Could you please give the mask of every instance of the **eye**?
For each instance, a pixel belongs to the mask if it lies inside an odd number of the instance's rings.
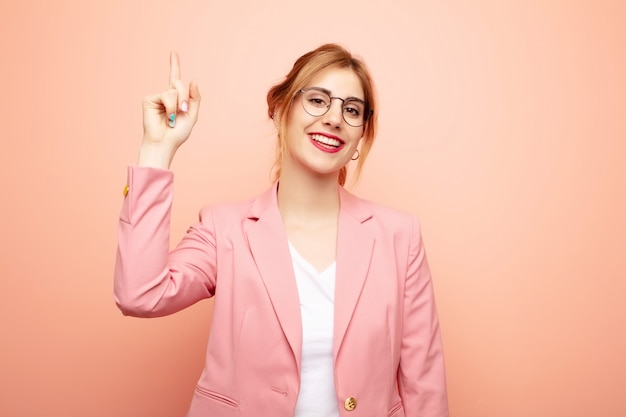
[[[352,100],[345,103],[343,109],[344,113],[348,116],[352,118],[359,118],[363,113],[363,106],[359,102]]]
[[[327,105],[325,101],[323,99],[319,98],[311,98],[310,97],[309,102],[318,107],[326,107]]]
[[[359,109],[352,107],[344,107],[344,111],[349,114],[351,115],[358,116],[360,115],[360,113]]]
[[[325,94],[319,91],[311,90],[306,93],[305,98],[308,103],[312,106],[319,108],[324,108],[329,106],[330,98]]]

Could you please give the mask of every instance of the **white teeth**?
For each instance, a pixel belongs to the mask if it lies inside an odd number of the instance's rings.
[[[315,134],[311,135],[311,137],[314,141],[319,142],[326,145],[335,147],[339,147],[341,145],[341,141],[321,135],[317,134]]]

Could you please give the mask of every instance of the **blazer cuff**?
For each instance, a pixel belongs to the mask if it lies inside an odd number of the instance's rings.
[[[151,205],[157,202],[163,202],[170,199],[173,192],[173,172],[166,169],[129,165],[127,169],[127,182],[124,188],[124,201],[120,215],[120,221],[131,224],[137,221],[137,215],[143,205]]]

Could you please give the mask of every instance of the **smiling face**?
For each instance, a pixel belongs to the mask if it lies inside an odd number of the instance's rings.
[[[310,97],[302,93],[294,100],[289,110],[285,134],[287,152],[283,157],[283,174],[293,169],[301,170],[316,176],[337,176],[340,169],[346,165],[354,155],[364,131],[364,127],[354,127],[345,122],[342,112],[348,112],[345,118],[355,117],[349,113],[355,111],[348,105],[344,106],[343,101],[335,98],[347,99],[351,98],[364,99],[364,92],[360,81],[356,74],[350,69],[344,68],[332,68],[317,74],[303,90],[315,89],[328,90],[333,98],[330,102],[330,107],[326,113],[320,116],[314,116],[308,113],[303,105],[303,100],[309,100],[307,105],[320,105],[317,96]]]
[[[274,181],[279,180],[283,173],[284,163],[302,161],[295,147],[293,153],[288,150],[287,137],[287,130],[291,129],[293,134],[295,126],[288,123],[292,117],[300,123],[302,118],[298,112],[302,110],[302,106],[295,103],[302,100],[301,91],[315,87],[314,82],[319,83],[335,76],[334,72],[342,72],[351,80],[346,83],[341,82],[337,92],[327,89],[332,97],[332,105],[350,97],[361,98],[366,102],[363,127],[358,128],[348,127],[330,128],[321,122],[325,130],[341,130],[341,135],[331,134],[343,138],[348,131],[348,136],[352,137],[352,133],[356,128],[360,133],[359,157],[355,164],[354,179],[358,178],[375,140],[377,129],[377,100],[371,75],[363,60],[353,55],[345,48],[336,44],[324,44],[298,58],[284,80],[271,87],[267,94],[267,115],[272,119],[277,130],[277,145],[272,177]],[[345,185],[347,176],[345,153],[349,153],[344,143],[343,146],[337,146],[337,157],[343,157],[344,165],[340,170],[337,180],[340,185]],[[353,126],[361,124],[361,119],[347,117]],[[309,116],[314,117],[321,112],[309,109]],[[319,116],[320,121],[333,115]],[[344,90],[353,90],[354,92],[343,95]],[[356,91],[364,94],[356,97]],[[355,83],[354,76],[360,81]]]

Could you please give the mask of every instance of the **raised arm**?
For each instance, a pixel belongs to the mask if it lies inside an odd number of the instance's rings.
[[[178,56],[172,52],[170,59],[170,79],[169,88],[160,93],[148,96],[143,100],[143,121],[144,133],[137,166],[129,166],[124,201],[118,224],[118,246],[114,278],[114,297],[117,305],[124,314],[143,317],[161,316],[175,312],[213,294],[215,281],[215,241],[211,221],[206,224],[202,221],[188,232],[175,260],[169,255],[170,227],[170,216],[172,200],[173,174],[168,168],[178,147],[187,140],[197,120],[200,100],[197,84],[193,81],[187,88],[180,79],[180,68]]]

